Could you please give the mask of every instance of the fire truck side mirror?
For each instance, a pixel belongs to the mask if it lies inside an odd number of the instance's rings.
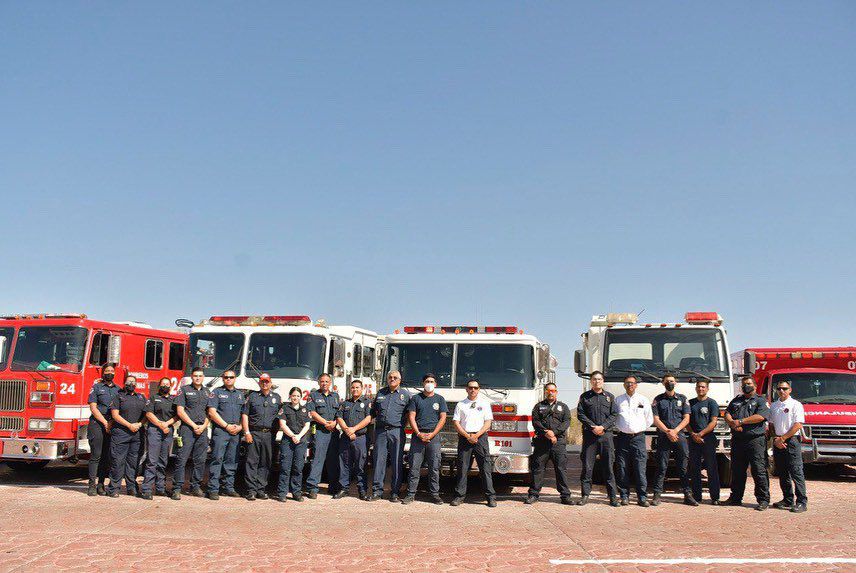
[[[744,355],[744,370],[746,374],[754,374],[757,369],[756,355],[752,352],[746,352]]]
[[[586,359],[584,350],[576,350],[574,356],[574,367],[575,371],[579,376],[586,372],[587,365],[586,364]]]
[[[110,336],[108,345],[107,360],[108,363],[117,364],[120,362],[121,354],[121,337],[115,334]]]

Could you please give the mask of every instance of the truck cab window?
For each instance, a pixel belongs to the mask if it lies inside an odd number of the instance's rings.
[[[185,344],[172,342],[169,345],[169,356],[168,369],[180,371],[184,369],[185,348]]]
[[[148,369],[161,369],[163,366],[163,341],[150,339],[146,341],[145,358],[145,367]]]

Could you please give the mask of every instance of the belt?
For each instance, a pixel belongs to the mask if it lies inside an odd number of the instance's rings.
[[[633,437],[639,436],[640,435],[644,435],[645,433],[644,431],[640,432],[633,433],[627,432],[621,432],[620,430],[619,434],[622,435]]]
[[[400,425],[397,426],[388,424],[382,424],[381,429],[385,430],[390,429],[401,429],[402,426]]]
[[[254,426],[250,426],[251,433],[252,432],[258,432],[267,433],[271,432],[271,428],[267,427]]]

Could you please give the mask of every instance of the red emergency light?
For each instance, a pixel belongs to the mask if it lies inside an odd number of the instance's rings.
[[[305,315],[272,315],[254,316],[250,315],[234,316],[220,316],[211,316],[208,322],[217,324],[232,325],[298,325],[311,323],[310,317]]]
[[[404,332],[408,334],[424,333],[433,334],[435,329],[434,326],[404,326]]]
[[[515,326],[488,326],[484,328],[486,333],[498,333],[513,334],[517,334],[519,328]]]
[[[455,326],[443,326],[440,330],[447,332],[452,332],[457,334],[462,333],[474,333],[478,332],[478,326],[471,326],[457,325]]]
[[[685,315],[685,322],[689,324],[704,324],[720,322],[723,321],[717,312],[687,312]]]

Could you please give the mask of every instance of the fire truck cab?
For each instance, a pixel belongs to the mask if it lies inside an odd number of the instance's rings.
[[[193,326],[189,335],[190,357],[186,371],[187,377],[194,366],[203,368],[206,378],[206,386],[210,388],[222,383],[221,374],[227,370],[234,370],[237,376],[236,387],[246,391],[258,389],[257,379],[261,373],[269,374],[276,392],[286,401],[288,391],[295,386],[301,388],[305,401],[310,390],[317,388],[317,378],[324,372],[333,377],[333,391],[337,391],[343,398],[347,397],[349,384],[354,379],[362,380],[367,393],[372,393],[375,387],[374,374],[377,334],[369,330],[351,326],[329,326],[323,321],[312,322],[308,316],[258,316],[214,316]]]
[[[143,394],[148,396],[151,387],[163,377],[170,377],[176,389],[185,366],[187,335],[179,332],[155,329],[145,324],[133,322],[105,322],[88,319],[83,313],[0,316],[0,459],[15,469],[35,469],[55,460],[75,461],[89,454],[87,428],[90,412],[87,400],[93,385],[100,377],[101,366],[109,362],[116,365],[116,383],[121,385],[126,375],[134,375]]]
[[[660,379],[667,373],[674,375],[677,381],[676,391],[692,398],[696,396],[695,379],[706,379],[709,384],[709,397],[716,400],[720,408],[720,418],[714,431],[719,441],[718,450],[721,476],[730,475],[730,431],[724,420],[724,410],[735,394],[726,333],[721,316],[715,312],[686,312],[684,323],[639,323],[636,313],[614,313],[593,316],[588,331],[582,334],[582,347],[575,352],[575,370],[584,380],[584,390],[591,372],[601,371],[605,379],[605,389],[616,396],[624,394],[623,379],[629,374],[635,375],[639,383],[636,390],[651,400],[664,391]],[[646,431],[646,443],[649,451],[656,447],[656,431],[653,425]]]
[[[805,422],[800,434],[804,462],[819,464],[856,464],[856,347],[794,347],[790,348],[748,348],[731,356],[735,367],[753,373],[759,394],[765,395],[770,403],[777,399],[775,388],[779,381],[788,380],[792,387],[792,397],[803,404],[805,413]]]
[[[536,403],[543,398],[544,384],[555,381],[556,359],[551,356],[549,346],[514,326],[409,326],[383,338],[381,356],[382,372],[381,383],[385,384],[388,373],[393,370],[401,371],[403,386],[415,393],[421,391],[422,375],[433,372],[437,382],[436,392],[446,399],[449,410],[446,423],[440,435],[442,450],[441,473],[448,476],[454,471],[458,439],[452,419],[457,402],[466,398],[466,382],[472,378],[478,379],[481,387],[480,395],[491,401],[494,419],[488,435],[491,455],[495,456],[494,471],[500,474],[528,474],[534,434],[531,413]]]

